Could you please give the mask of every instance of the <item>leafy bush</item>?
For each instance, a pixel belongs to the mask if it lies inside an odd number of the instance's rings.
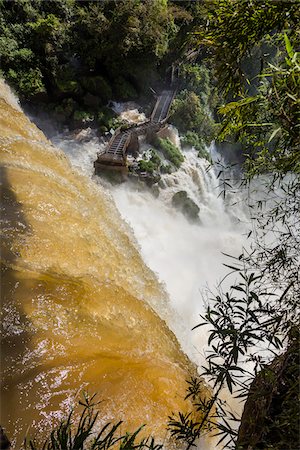
[[[139,170],[146,172],[152,175],[154,171],[158,171],[158,168],[159,170],[161,164],[161,160],[159,156],[155,150],[151,149],[150,153],[151,155],[149,160],[140,160],[139,163]]]
[[[158,141],[160,149],[161,149],[165,157],[177,168],[179,168],[181,164],[184,160],[184,157],[178,148],[168,139],[159,139]]]
[[[136,98],[138,95],[133,85],[126,80],[122,77],[118,77],[115,82],[114,85],[114,92],[117,98],[121,98],[122,100],[126,100],[134,98]]]
[[[9,69],[7,76],[8,81],[12,82],[12,83],[16,88],[19,92],[21,92],[28,97],[40,93],[45,92],[45,88],[43,83],[42,74],[38,68],[34,69],[30,69],[26,71],[19,70],[17,73],[14,69]]]
[[[153,149],[151,149],[151,155],[150,160],[155,166],[157,170],[159,168],[161,164],[161,160],[159,156],[155,150]]]
[[[74,80],[70,79],[57,78],[56,80],[57,86],[62,93],[75,93],[78,91],[79,87],[78,82]]]
[[[146,172],[150,174],[154,174],[153,173],[156,169],[155,164],[150,160],[148,161],[144,160],[140,160],[139,163],[139,170],[142,172]]]
[[[204,140],[207,144],[213,140],[215,132],[215,123],[209,112],[208,107],[203,105],[203,103],[198,95],[191,91],[183,90],[179,94],[174,101],[171,109],[172,119],[173,122],[180,132],[185,133],[192,131],[202,136]]]
[[[194,147],[198,152],[198,157],[203,158],[208,160],[210,159],[209,154],[206,149],[206,147],[205,143],[201,137],[196,133],[191,131],[188,131],[182,139],[183,146],[184,145]]]
[[[204,98],[208,99],[211,91],[210,80],[211,75],[208,68],[204,64],[200,65],[195,63],[194,64],[188,63],[181,66],[180,72],[180,76],[183,80],[187,89],[194,92],[198,95],[204,94]]]
[[[52,37],[60,28],[64,28],[58,17],[53,14],[48,14],[47,16],[43,18],[39,18],[34,22],[30,22],[26,25],[29,27],[40,36],[45,36],[47,39],[50,35]]]
[[[119,127],[122,123],[122,121],[118,118],[116,113],[110,108],[106,107],[102,107],[98,112],[96,117],[103,132],[108,131],[111,129],[115,129]]]
[[[76,110],[73,115],[73,118],[76,120],[84,122],[89,121],[90,121],[94,120],[94,116],[89,112],[82,110]]]

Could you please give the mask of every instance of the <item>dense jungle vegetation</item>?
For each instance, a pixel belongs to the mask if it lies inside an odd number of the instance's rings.
[[[198,4],[193,2],[171,2],[160,0],[139,2],[135,0],[101,1],[84,1],[66,0],[58,1],[22,0],[15,2],[0,0],[0,39],[1,71],[5,79],[14,87],[22,101],[32,105],[39,105],[53,114],[58,120],[72,126],[81,125],[85,122],[96,123],[102,133],[120,125],[112,110],[106,106],[109,100],[143,100],[147,103],[154,98],[150,88],[159,90],[170,76],[170,65],[189,50],[184,39],[198,16]],[[174,113],[174,120],[181,131],[199,132],[199,140],[208,142],[212,138],[213,122],[208,111],[209,102],[214,103],[208,67],[194,63],[182,66],[182,77],[186,80],[185,89],[179,95]],[[189,108],[190,113],[186,121],[182,120],[182,110]],[[204,117],[207,123],[206,127],[202,126]]]
[[[168,428],[174,440],[187,449],[195,445],[199,436],[211,430],[218,434],[225,448],[291,450],[299,448],[299,335],[300,278],[299,271],[300,237],[300,94],[300,10],[298,1],[241,0],[180,1],[152,0],[87,1],[63,0],[59,1],[23,0],[12,2],[2,0],[0,26],[1,72],[24,101],[43,105],[64,120],[78,121],[93,120],[104,131],[115,125],[115,118],[106,106],[109,99],[124,100],[151,97],[150,87],[155,89],[165,82],[167,70],[173,62],[180,66],[181,88],[174,103],[172,120],[181,132],[186,143],[194,145],[201,153],[213,137],[234,147],[244,161],[242,179],[234,186],[225,167],[220,164],[219,179],[226,198],[242,186],[249,191],[249,206],[253,212],[250,250],[237,258],[229,257],[227,264],[232,282],[230,291],[212,293],[207,310],[197,327],[208,323],[211,349],[203,373],[215,387],[212,397],[207,403],[200,402],[198,394],[201,384],[199,380],[189,380],[187,397],[193,400],[195,410],[186,416],[179,412],[170,417]],[[86,399],[83,403],[84,411],[77,430],[71,431],[72,415],[54,431],[43,449],[108,449],[117,443],[121,449],[146,448],[157,449],[162,447],[151,439],[137,442],[137,434],[117,437],[117,426],[109,425],[92,441],[85,442],[91,436],[95,420],[95,404]],[[224,385],[235,395],[247,399],[242,418],[235,417],[218,396]],[[252,362],[254,374],[246,370],[245,361]],[[263,198],[256,196],[257,184],[265,194]],[[202,414],[202,420],[196,420],[195,411]],[[33,443],[27,443],[31,449],[40,448]],[[259,348],[269,349],[269,353],[260,352]],[[158,163],[153,154],[153,167]]]

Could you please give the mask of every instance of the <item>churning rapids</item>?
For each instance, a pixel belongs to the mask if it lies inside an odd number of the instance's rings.
[[[93,134],[85,143],[62,136],[53,137],[53,141],[64,153],[53,146],[38,128],[28,120],[5,85],[1,84],[0,113],[2,200],[2,329],[1,368],[2,372],[1,423],[18,446],[32,423],[35,430],[44,433],[64,415],[83,389],[98,393],[103,402],[101,420],[124,420],[124,428],[131,430],[147,422],[146,432],[165,440],[167,416],[173,411],[185,411],[186,380],[203,360],[203,345],[201,334],[189,331],[197,322],[202,306],[201,290],[207,285],[214,286],[224,273],[222,252],[238,254],[243,244],[242,228],[233,212],[229,213],[218,195],[216,176],[206,170],[206,163],[198,158],[193,150],[185,151],[185,162],[177,173],[165,176],[157,199],[145,189],[127,183],[112,187],[93,176],[93,162],[100,145]],[[178,190],[185,190],[200,207],[201,225],[191,223],[170,205],[171,196]]]
[[[143,185],[130,182],[113,185],[94,175],[93,163],[99,151],[103,146],[92,131],[88,128],[72,138],[72,135],[54,135],[52,139],[65,153],[75,168],[106,188],[113,198],[121,215],[130,226],[138,243],[144,261],[155,273],[166,289],[171,303],[172,313],[166,312],[160,304],[154,306],[159,315],[166,321],[179,340],[181,346],[190,359],[198,365],[204,364],[204,346],[207,338],[200,333],[190,331],[199,321],[199,314],[203,313],[203,305],[207,291],[214,288],[228,272],[223,264],[226,260],[222,253],[238,256],[245,242],[246,230],[249,224],[246,204],[239,199],[228,198],[228,206],[220,195],[219,182],[213,169],[208,170],[209,164],[205,159],[200,159],[194,149],[182,149],[185,159],[180,169],[172,174],[163,175],[159,190],[153,193]],[[172,206],[172,196],[179,191],[185,191],[200,209],[199,215],[201,224],[190,221],[179,211]],[[177,130],[173,127],[168,127],[168,138],[180,148],[180,141]],[[117,110],[138,123],[140,119],[136,109],[123,111],[119,104]],[[212,143],[210,150],[212,159],[219,160],[220,156]],[[147,149],[146,145],[142,146],[142,151]]]

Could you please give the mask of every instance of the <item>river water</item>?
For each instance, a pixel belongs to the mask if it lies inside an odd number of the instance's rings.
[[[19,445],[25,434],[38,431],[43,435],[65,415],[83,388],[98,393],[104,401],[101,405],[101,421],[124,419],[124,428],[131,430],[146,422],[146,431],[165,441],[167,416],[173,411],[184,410],[189,406],[183,401],[188,377],[196,373],[196,367],[204,361],[204,336],[190,330],[198,321],[198,315],[203,309],[203,288],[215,285],[225,274],[221,252],[239,254],[244,241],[243,210],[228,208],[218,195],[216,175],[207,171],[207,162],[199,159],[192,149],[185,151],[185,162],[175,175],[165,175],[157,197],[143,187],[126,183],[113,186],[93,175],[93,162],[101,144],[92,132],[85,131],[81,136],[54,135],[52,141],[65,152],[58,151],[25,116],[6,86],[2,84],[0,106],[2,197],[2,329],[1,366],[2,375],[1,420],[13,442]],[[172,207],[170,201],[173,193],[184,188],[199,207],[201,224],[193,223]]]

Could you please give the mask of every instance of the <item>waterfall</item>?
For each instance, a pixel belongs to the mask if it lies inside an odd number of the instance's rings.
[[[74,140],[61,141],[61,145],[71,156],[72,163],[81,168],[82,174],[67,159],[20,110],[12,95],[3,95],[7,88],[1,83],[0,114],[0,132],[2,199],[2,339],[1,354],[2,360],[1,423],[16,447],[20,445],[26,432],[40,431],[40,438],[66,414],[83,389],[92,393],[97,392],[101,400],[100,421],[124,420],[124,429],[132,430],[146,422],[145,434],[152,433],[158,438],[165,439],[167,417],[173,411],[185,411],[187,406],[184,400],[187,378],[195,372],[195,367],[182,351],[174,334],[167,326],[176,316],[163,285],[146,265],[140,253],[139,232],[134,239],[131,228],[124,222],[115,206],[112,196],[118,201],[118,191],[110,193],[83,174],[91,173],[92,154],[101,145],[91,133],[90,143],[82,144]],[[83,160],[75,163],[77,153]],[[161,281],[167,283],[161,275]]]
[[[225,260],[223,253],[239,256],[246,241],[246,235],[248,231],[248,213],[245,202],[236,200],[227,205],[220,194],[219,183],[215,172],[206,159],[199,158],[194,148],[182,149],[185,159],[179,170],[162,176],[159,191],[154,193],[144,186],[129,182],[113,185],[94,175],[93,163],[101,145],[94,132],[90,130],[86,132],[89,138],[84,142],[72,139],[69,135],[58,135],[53,137],[53,141],[67,154],[73,166],[87,174],[99,185],[104,185],[111,193],[122,216],[132,229],[144,261],[156,274],[168,293],[173,311],[171,315],[165,311],[163,305],[152,303],[158,314],[167,321],[169,328],[174,332],[186,354],[200,367],[204,362],[204,346],[207,340],[205,333],[190,331],[199,322],[205,300],[206,291],[215,287],[228,272],[224,264]],[[183,189],[199,208],[200,224],[191,222],[172,206],[172,196]],[[180,146],[178,131],[173,127],[169,127],[169,137],[175,145]],[[215,149],[212,143],[210,150],[215,158]],[[124,112],[126,105],[122,104],[117,107]]]

